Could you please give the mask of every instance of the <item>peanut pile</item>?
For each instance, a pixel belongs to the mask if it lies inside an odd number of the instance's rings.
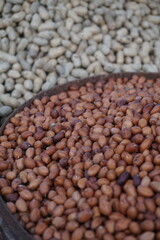
[[[79,87],[73,84],[68,91],[50,97],[45,96],[41,99],[35,99],[31,105],[15,115],[6,126],[0,139],[0,191],[10,211],[17,217],[19,221],[35,240],[79,240],[83,239],[90,240],[147,240],[160,239],[160,78],[154,80],[134,75],[131,79],[111,78],[106,82],[102,80],[94,84],[89,82],[85,86]]]

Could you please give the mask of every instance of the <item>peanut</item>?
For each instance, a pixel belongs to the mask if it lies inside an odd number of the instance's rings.
[[[146,186],[140,186],[142,185],[138,186],[137,190],[140,195],[144,197],[152,197],[154,194],[153,190],[149,187],[148,186],[144,187]]]
[[[102,214],[106,216],[109,216],[111,214],[112,210],[112,208],[110,202],[108,201],[106,196],[104,195],[102,195],[99,200],[99,209]]]

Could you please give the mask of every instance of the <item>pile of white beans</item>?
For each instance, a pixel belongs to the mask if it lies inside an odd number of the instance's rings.
[[[63,84],[77,79],[109,72],[133,71],[156,72],[160,71],[160,5],[159,0],[137,0],[133,1],[125,0],[0,0],[0,119],[11,113],[13,109],[32,97],[41,90],[46,90],[57,84]]]

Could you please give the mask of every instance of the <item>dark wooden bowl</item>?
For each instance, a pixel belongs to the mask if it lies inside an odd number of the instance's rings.
[[[41,98],[44,96],[49,96],[60,93],[60,92],[67,91],[71,85],[76,84],[77,86],[81,86],[88,82],[96,83],[99,80],[104,80],[106,83],[109,78],[114,78],[114,79],[127,77],[129,80],[133,75],[142,76],[143,76],[149,79],[153,79],[160,78],[160,73],[137,73],[131,72],[129,73],[125,73],[109,74],[91,77],[76,81],[64,84],[65,85],[56,86],[46,91],[43,91],[38,94],[28,101],[26,102],[15,110],[7,119],[3,124],[0,129],[0,134],[1,136],[6,125],[15,114],[23,110],[24,107],[32,105],[31,104],[35,98]],[[5,203],[1,196],[0,199],[0,239],[3,240],[33,240],[33,239],[20,224],[13,214],[11,214],[7,208]]]

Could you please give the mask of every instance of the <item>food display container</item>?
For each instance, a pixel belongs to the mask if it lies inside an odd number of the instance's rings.
[[[126,78],[130,79],[133,75],[142,76],[146,77],[148,79],[155,79],[160,77],[160,73],[118,73],[114,74],[109,74],[98,76],[90,77],[80,80],[64,84],[65,85],[56,86],[46,91],[41,92],[33,98],[28,101],[16,109],[7,119],[3,124],[0,129],[0,135],[2,135],[2,133],[6,125],[15,114],[23,110],[24,107],[29,106],[31,105],[35,98],[41,99],[43,96],[49,96],[60,93],[61,92],[67,91],[71,85],[81,86],[88,82],[90,82],[94,83],[99,80],[104,80],[106,83],[109,78],[117,79],[118,78]],[[33,240],[33,239],[23,228],[15,217],[15,216],[10,213],[5,204],[4,200],[0,197],[0,239],[5,240]]]

